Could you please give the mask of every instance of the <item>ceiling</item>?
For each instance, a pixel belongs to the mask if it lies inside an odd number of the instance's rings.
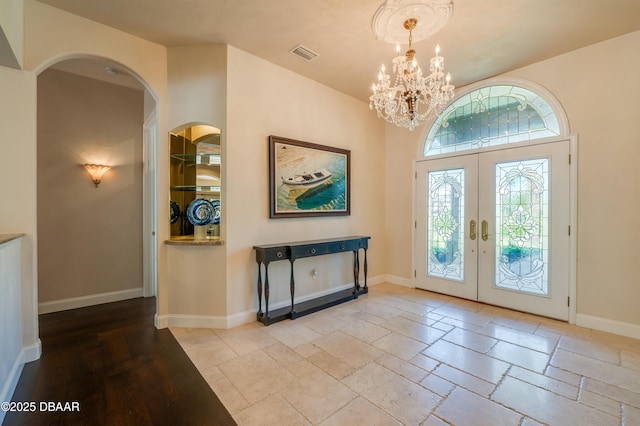
[[[367,102],[371,85],[382,62],[389,68],[395,52],[395,46],[376,39],[372,30],[372,19],[383,0],[107,0],[100,1],[73,0],[40,0],[38,1],[166,46],[201,45],[211,43],[228,44]],[[433,54],[434,46],[439,43],[446,61],[446,70],[452,74],[454,84],[458,87],[582,47],[640,29],[640,0],[453,0],[453,15],[443,29],[428,39],[414,43],[419,62],[426,64]],[[308,62],[288,52],[299,43],[319,54],[313,61]],[[391,4],[400,2],[409,3],[416,0],[387,0]]]

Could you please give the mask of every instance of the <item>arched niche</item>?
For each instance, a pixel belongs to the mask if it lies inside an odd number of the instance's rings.
[[[221,130],[209,124],[199,122],[182,125],[169,132],[170,170],[170,241],[220,242],[221,203],[222,187],[221,160]]]

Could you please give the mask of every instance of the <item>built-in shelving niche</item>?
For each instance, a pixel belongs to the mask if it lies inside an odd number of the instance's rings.
[[[186,127],[179,131],[170,132],[170,204],[171,240],[220,240],[220,208],[222,187],[221,164],[221,129],[207,125],[199,124]],[[190,222],[187,214],[189,207],[197,199],[206,199],[215,207],[216,218],[205,225],[195,226]]]

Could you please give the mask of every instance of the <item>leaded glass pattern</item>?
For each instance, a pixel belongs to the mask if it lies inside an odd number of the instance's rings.
[[[509,85],[495,85],[478,89],[460,97],[447,107],[432,125],[425,142],[423,155],[427,156],[461,151],[560,135],[560,127],[556,116],[551,106],[540,96],[525,88]]]
[[[427,274],[438,277],[462,281],[464,277],[463,263],[464,259],[464,169],[451,169],[442,171],[432,171],[428,173],[427,197],[428,201],[427,260]]]
[[[542,295],[548,295],[549,219],[549,160],[545,158],[501,163],[496,164],[496,233],[496,286],[498,287]]]

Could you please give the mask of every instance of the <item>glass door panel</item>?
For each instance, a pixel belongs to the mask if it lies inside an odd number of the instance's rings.
[[[549,179],[549,158],[499,163],[495,166],[496,197],[495,218],[496,228],[495,285],[501,288],[547,296],[549,295],[548,281],[548,260]]]
[[[479,219],[486,222],[487,235],[481,237],[479,245],[478,300],[483,302],[568,321],[569,271],[570,238],[568,231],[570,220],[570,188],[569,141],[563,141],[484,153],[479,155]]]
[[[464,223],[465,219],[464,210],[464,168],[428,172],[428,184],[427,189],[429,230],[428,231],[427,274],[436,277],[464,281]]]
[[[568,230],[570,219],[570,167],[568,161],[570,149],[569,140],[426,161],[417,163],[415,258],[415,286],[420,288],[559,319],[568,320],[569,267],[570,241]]]
[[[477,296],[477,239],[476,235],[477,205],[477,155],[468,155],[440,160],[434,160],[418,164],[416,176],[420,193],[417,203],[417,217],[416,228],[417,234],[416,285],[421,288],[475,300]]]

